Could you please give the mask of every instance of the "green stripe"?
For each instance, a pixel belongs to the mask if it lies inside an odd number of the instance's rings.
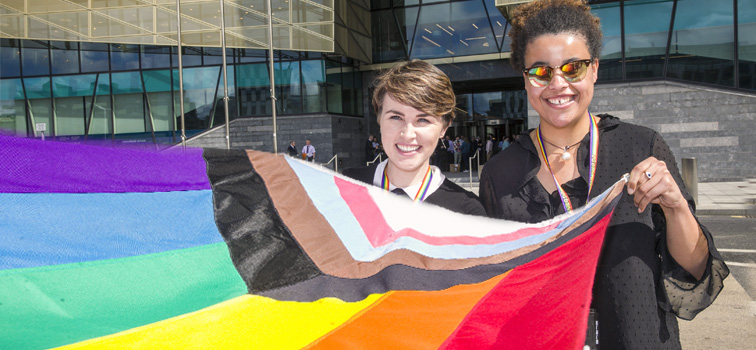
[[[0,271],[0,347],[10,349],[38,349],[64,345],[129,329],[197,310],[247,293],[246,287],[231,261],[225,242],[143,256],[35,268]]]

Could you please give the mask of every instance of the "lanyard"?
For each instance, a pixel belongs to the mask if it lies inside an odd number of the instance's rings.
[[[431,183],[433,174],[429,165],[428,169],[422,181],[421,185],[416,194],[414,198],[414,202],[421,202],[425,199],[426,195]],[[381,187],[388,192],[390,189],[390,183],[385,167],[384,169],[381,183]]]
[[[589,184],[588,197],[586,201],[590,200],[590,195],[594,182],[597,165],[598,148],[599,136],[597,123],[589,111],[590,127],[590,153]],[[539,126],[536,131],[538,135],[538,144],[540,153],[544,160],[553,178],[559,194],[561,198],[565,212],[571,212],[573,209],[572,204],[568,196],[564,191],[556,178],[551,167],[543,145],[543,137]]]

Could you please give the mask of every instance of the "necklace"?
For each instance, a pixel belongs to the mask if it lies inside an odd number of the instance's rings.
[[[414,198],[414,202],[420,202],[424,201],[433,178],[433,174],[429,165],[424,177],[418,190]],[[388,165],[384,169],[381,184],[382,188],[387,191],[390,191],[390,183],[389,178],[386,171]]]
[[[575,146],[581,143],[583,141],[582,140],[575,143],[571,145],[565,146],[559,146],[551,142],[544,138],[543,137],[543,141],[559,149],[563,150],[563,152],[561,155],[561,159],[565,161],[569,160],[571,159],[571,155],[569,152],[570,149]]]
[[[590,200],[590,195],[594,182],[597,165],[598,155],[599,133],[597,124],[592,115],[588,112],[590,123],[590,140],[589,155],[590,159],[589,176],[589,182],[588,196],[586,203]],[[543,143],[544,139],[539,126],[536,130],[538,136],[537,141],[540,154],[552,176],[558,192],[562,200],[563,207],[567,213],[573,210],[572,204],[567,193],[563,190],[552,169],[548,160]],[[573,148],[574,145],[568,146]]]

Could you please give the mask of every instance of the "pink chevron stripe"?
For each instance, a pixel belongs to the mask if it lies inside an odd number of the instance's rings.
[[[366,237],[373,247],[380,247],[393,242],[401,237],[411,237],[427,244],[439,246],[452,244],[469,245],[487,245],[514,241],[534,235],[540,234],[556,228],[559,222],[540,228],[524,228],[516,231],[484,237],[475,237],[462,235],[458,236],[448,236],[440,237],[427,235],[411,228],[406,228],[395,231],[390,227],[381,213],[373,198],[365,187],[357,185],[339,178],[335,177],[335,182],[340,191],[342,197],[351,210],[355,218],[365,233]]]

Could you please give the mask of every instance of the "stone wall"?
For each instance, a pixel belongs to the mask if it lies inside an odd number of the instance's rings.
[[[319,163],[325,163],[338,153],[339,171],[346,167],[351,167],[364,165],[363,147],[367,136],[367,131],[363,118],[323,114],[325,115],[291,116],[280,116],[276,118],[277,128],[278,152],[284,154],[291,140],[295,141],[297,147],[300,151],[305,144],[305,140],[309,138],[316,149],[315,161]],[[230,131],[231,148],[238,149],[248,149],[273,152],[272,117],[256,117],[235,119],[229,123]],[[187,141],[187,145],[194,147],[226,148],[225,126],[220,126],[198,135]]]
[[[661,133],[675,155],[679,167],[683,158],[696,158],[698,177],[700,182],[738,180],[756,177],[756,93],[752,95],[726,90],[673,82],[639,82],[637,83],[599,84],[595,86],[594,96],[590,109],[593,114],[609,113],[627,122],[647,126]],[[528,126],[533,127],[538,125],[538,114],[530,107],[528,115]]]

